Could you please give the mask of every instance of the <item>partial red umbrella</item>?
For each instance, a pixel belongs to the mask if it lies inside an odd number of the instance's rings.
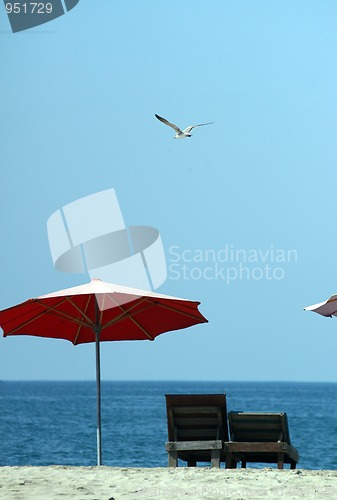
[[[305,307],[304,310],[311,311],[315,312],[323,316],[328,317],[337,316],[337,294],[333,295],[328,299],[323,302],[309,306]]]
[[[34,298],[4,310],[0,311],[0,325],[4,332],[4,337],[15,335],[28,335],[69,340],[75,345],[83,343],[95,342],[96,346],[97,421],[97,460],[98,466],[102,463],[101,440],[101,402],[100,379],[100,341],[140,340],[153,340],[159,335],[165,332],[176,330],[207,322],[207,320],[198,310],[199,302],[164,295],[153,292],[136,289],[108,283],[98,280],[93,280],[89,283]]]

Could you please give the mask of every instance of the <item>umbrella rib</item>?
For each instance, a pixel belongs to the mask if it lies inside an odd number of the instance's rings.
[[[90,301],[90,294],[88,297],[88,301],[84,311],[80,308],[72,301],[70,297],[66,297],[66,299],[77,311],[81,313],[82,317],[86,319],[88,323],[81,322],[80,324],[84,326],[88,326],[88,324],[92,326],[93,328],[95,327],[95,323],[86,315],[86,311]]]
[[[82,326],[90,326],[86,323],[63,312],[58,310],[54,307],[49,306],[44,303],[45,302],[38,300],[40,299],[33,299],[37,302],[42,306],[45,307],[46,311],[44,313],[50,312],[56,314],[54,315],[64,317],[67,319]],[[83,317],[89,321],[90,325],[94,326],[93,322],[88,318],[85,316]],[[81,312],[68,298],[65,298],[65,301],[69,301],[70,302]],[[58,302],[57,306],[61,305],[64,301],[63,301],[59,303]]]
[[[9,332],[6,336],[8,335],[12,335],[14,333],[18,330],[35,321],[48,312],[48,310],[43,310],[41,313],[26,321],[15,328]],[[32,300],[34,300],[33,298]]]
[[[148,339],[153,341],[154,339],[154,337],[149,334],[135,319],[131,316],[130,318],[133,323],[145,334]]]
[[[76,334],[74,338],[73,344],[76,345],[77,345],[77,343],[81,328],[82,325],[78,325],[78,328]],[[90,301],[90,296],[88,296],[88,300],[83,313],[83,316],[86,317],[86,312],[88,308]]]
[[[106,296],[104,293],[102,303],[102,309],[100,310],[99,321],[101,328],[102,328],[103,313],[105,309]],[[97,296],[96,298],[97,303],[98,305]]]
[[[53,307],[48,306],[38,299],[32,299],[32,301],[37,303],[45,308],[42,312],[30,319],[25,322],[24,322],[12,330],[7,334],[5,335],[8,336],[13,334],[18,330],[19,330],[23,328],[29,324],[37,320],[44,315],[51,312],[53,314],[57,316],[62,316],[72,321],[73,322],[77,323],[81,326],[88,326],[87,324],[68,315],[62,312],[57,310]],[[57,304],[57,306],[61,305],[64,301],[62,301]]]
[[[117,303],[114,299],[112,295],[109,295],[112,301],[122,310],[122,314],[115,318],[105,325],[104,326],[104,327],[109,326],[114,323],[120,320],[124,316],[125,318],[128,317],[135,323],[149,340],[154,340],[154,339],[132,316],[132,310],[136,307],[143,302],[148,302],[146,298],[143,297],[142,299],[137,301],[135,305],[130,309],[126,310],[122,306],[122,305]],[[147,307],[143,308],[142,309],[137,311],[137,313],[142,312],[147,309],[148,309],[154,305],[153,302],[149,302],[151,303],[148,303]]]
[[[122,311],[120,315],[115,318],[114,318],[103,325],[102,324],[102,329],[114,324],[125,316],[132,314],[132,310],[140,304],[146,300],[143,297],[142,299],[137,301],[130,309],[126,309],[124,308],[114,300],[112,296],[110,296],[110,298],[116,305]],[[152,307],[152,303],[150,305],[145,308],[144,308],[136,312],[142,312],[150,307]]]
[[[118,316],[114,318],[108,322],[106,324],[102,325],[102,329],[106,328],[115,323],[128,314],[131,314],[131,311],[136,307],[142,302],[145,300],[143,298],[141,301],[137,301],[130,309],[126,310],[121,307],[121,305],[116,302],[110,294],[109,293],[110,298],[116,305],[118,307],[121,309],[122,313]]]
[[[181,311],[173,307],[171,307],[165,304],[161,303],[158,302],[157,305],[161,307],[178,313],[195,319],[196,320],[200,322],[198,323],[204,323],[209,321],[205,318],[199,318],[197,317],[193,314],[183,311]]]

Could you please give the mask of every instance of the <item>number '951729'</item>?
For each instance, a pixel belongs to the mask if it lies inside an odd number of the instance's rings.
[[[15,2],[13,3],[6,3],[5,7],[8,14],[51,14],[53,9],[52,3],[48,2],[47,3],[39,2],[27,2],[23,3],[19,2]]]

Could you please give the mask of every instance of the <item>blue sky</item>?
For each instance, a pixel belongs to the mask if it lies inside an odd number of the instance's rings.
[[[54,269],[49,250],[46,225],[48,217],[65,204],[106,189],[115,188],[126,224],[151,226],[160,230],[168,266],[168,278],[158,292],[202,301],[200,309],[210,323],[158,337],[155,342],[118,342],[102,344],[102,378],[110,380],[136,379],[336,381],[337,322],[303,311],[303,307],[326,299],[337,290],[336,260],[337,246],[333,212],[336,197],[337,131],[337,5],[333,0],[317,1],[223,0],[184,2],[81,0],[73,10],[50,23],[13,35],[4,8],[0,9],[1,74],[1,309],[32,297],[89,281],[88,276],[62,273]],[[66,341],[19,336],[0,340],[0,379],[95,379],[94,345],[73,346]],[[173,131],[155,119],[154,112],[182,126],[211,121],[215,124],[194,130],[192,139],[176,141]],[[259,256],[255,262],[219,262],[219,255],[231,248],[247,256],[251,250]],[[177,280],[172,267],[172,248],[189,271]],[[215,252],[217,262],[188,262],[186,256],[204,255],[206,249]],[[292,249],[297,258],[271,263],[271,251],[287,254]],[[218,264],[226,273],[239,274],[230,282],[213,272]],[[276,278],[266,279],[265,265],[276,271]],[[247,268],[240,277],[240,265]]]

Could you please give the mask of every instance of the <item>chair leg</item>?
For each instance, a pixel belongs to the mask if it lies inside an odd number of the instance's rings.
[[[246,466],[246,460],[242,460],[241,464],[241,468],[244,468],[245,470]]]
[[[190,467],[196,467],[197,463],[196,460],[191,459],[193,460],[188,460],[187,464],[189,468]]]
[[[232,457],[232,453],[228,452],[227,451],[226,458],[226,469],[229,469],[236,468],[237,462]]]
[[[220,468],[220,450],[218,449],[214,450],[211,450],[211,466],[214,467]]]
[[[282,452],[277,454],[278,465],[278,469],[283,469],[284,461],[284,452],[283,454]]]
[[[169,451],[168,454],[168,466],[171,467],[177,467],[178,465],[178,452],[176,451]]]
[[[290,468],[292,469],[296,469],[296,462],[292,461],[291,460]]]

